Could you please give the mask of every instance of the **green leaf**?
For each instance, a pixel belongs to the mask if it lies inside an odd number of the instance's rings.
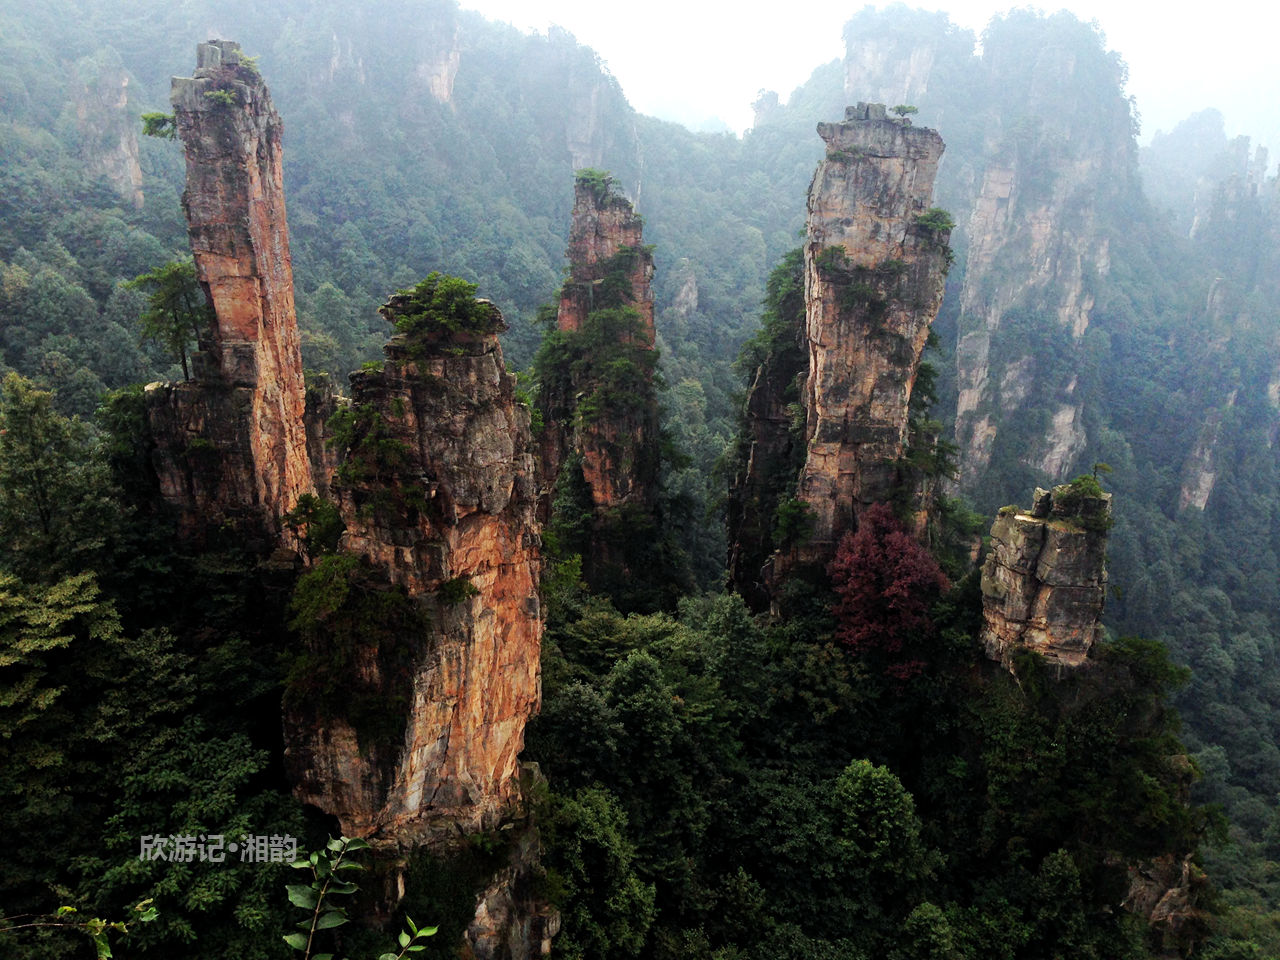
[[[401,948],[407,947],[411,941],[410,935],[406,932],[402,931],[398,937],[398,941]]]
[[[426,949],[426,945],[416,945],[414,946],[410,946],[407,948],[407,952],[420,952]]]
[[[345,839],[336,839],[330,838],[326,845],[327,849],[336,852],[340,852],[344,849]]]
[[[348,922],[348,918],[340,911],[335,910],[324,913],[317,922],[316,929],[328,929],[339,926]]]
[[[416,936],[418,932],[418,928],[417,927],[410,917],[406,914],[405,920],[408,927],[411,932]]]
[[[388,952],[383,954],[379,956],[378,960],[398,960],[396,955]]]
[[[419,932],[419,936],[426,937],[436,935],[439,926],[423,927]]]
[[[318,900],[316,893],[310,886],[298,884],[296,885],[287,885],[286,888],[290,902],[303,909],[314,909]]]
[[[312,865],[310,859],[301,859],[291,862],[290,867],[297,869],[307,869]]]
[[[93,935],[94,943],[97,950],[98,960],[107,960],[107,958],[112,958],[113,955],[105,934],[100,933]]]
[[[347,852],[353,852],[370,848],[370,844],[364,840],[359,838],[346,838],[346,848]]]
[[[330,893],[337,894],[350,894],[354,893],[359,889],[357,884],[349,882],[338,881],[334,880],[330,886]]]
[[[336,866],[334,870],[362,870],[366,869],[362,864],[351,861],[344,861]]]
[[[293,948],[300,951],[306,951],[308,939],[307,935],[300,933],[296,933],[283,936],[283,940]]]

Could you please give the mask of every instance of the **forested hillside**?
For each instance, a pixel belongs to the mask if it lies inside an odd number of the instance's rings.
[[[53,0],[29,11],[0,11],[0,560],[0,819],[7,837],[0,914],[46,916],[63,904],[112,920],[153,897],[161,915],[117,940],[119,956],[289,957],[289,869],[274,864],[141,861],[141,835],[292,835],[314,848],[345,822],[315,783],[299,787],[298,727],[311,725],[317,757],[336,717],[359,732],[362,789],[395,779],[390,750],[415,695],[404,636],[431,621],[455,639],[473,581],[417,554],[383,578],[367,557],[406,551],[403,530],[481,514],[447,480],[472,432],[450,433],[456,393],[414,379],[429,360],[442,383],[494,383],[463,403],[533,431],[514,445],[547,456],[541,414],[574,424],[644,400],[643,442],[614,465],[646,457],[645,521],[598,547],[582,489],[519,478],[521,520],[547,532],[519,536],[541,600],[518,608],[542,626],[541,713],[528,728],[519,816],[472,830],[462,847],[412,847],[363,876],[359,911],[395,923],[338,941],[351,956],[379,955],[407,915],[441,927],[427,955],[453,955],[493,878],[514,864],[512,912],[562,917],[555,957],[818,957],[1272,956],[1280,950],[1280,511],[1280,282],[1277,186],[1261,149],[1228,137],[1211,110],[1140,147],[1121,52],[1069,14],[1009,13],[979,39],[938,15],[896,7],[852,16],[845,53],[785,99],[763,93],[745,136],[699,134],[636,113],[597,55],[563,31],[529,36],[441,0],[255,5],[235,0],[126,6]],[[239,41],[284,123],[284,188],[306,391],[312,469],[333,474],[277,525],[290,554],[227,523],[192,540],[156,462],[172,454],[189,476],[217,473],[202,434],[168,451],[140,385],[206,376],[212,322],[198,296],[174,312],[164,292],[197,289],[184,210],[184,144],[141,116],[169,114],[169,77],[191,74],[194,45],[215,36]],[[910,438],[884,511],[861,512],[832,562],[793,567],[814,527],[804,485],[806,305],[815,277],[880,316],[908,261],[874,272],[793,251],[806,228],[806,190],[826,149],[814,130],[859,101],[904,107],[896,124],[936,129],[945,144],[928,217],[905,229],[947,258],[945,293],[921,367],[907,363]],[[982,539],[1000,508],[1082,475],[1112,491],[1105,632],[1084,673],[1063,673],[1031,656],[1001,667],[982,651]],[[607,309],[575,339],[544,305],[564,299],[576,175],[640,215],[653,260],[654,352]],[[755,596],[729,568],[731,487],[753,456],[753,386],[774,379],[777,452],[752,510],[751,578],[766,561],[787,572]],[[81,929],[0,930],[12,956],[93,955]],[[497,304],[506,374],[476,375],[492,352],[475,294]],[[417,451],[401,399],[436,438]],[[1149,890],[1181,891],[1160,924]],[[382,673],[370,682],[358,650],[371,642]],[[402,569],[431,570],[422,600]],[[378,312],[397,289],[411,306]]]

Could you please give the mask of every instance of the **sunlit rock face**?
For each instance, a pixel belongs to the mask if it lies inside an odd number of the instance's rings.
[[[198,275],[214,314],[190,383],[150,385],[145,396],[161,495],[179,509],[186,545],[198,548],[213,531],[229,531],[258,555],[307,544],[302,527],[282,519],[308,493],[334,500],[344,529],[335,554],[306,557],[308,566],[335,560],[347,564],[366,599],[367,628],[343,634],[325,627],[323,614],[297,641],[306,672],[289,678],[285,700],[285,764],[297,798],[335,817],[346,835],[368,837],[387,869],[378,899],[392,905],[403,895],[404,869],[416,850],[451,851],[478,832],[506,827],[518,838],[508,863],[478,891],[476,918],[466,933],[466,948],[479,958],[541,956],[556,925],[556,912],[529,892],[539,844],[524,804],[518,758],[527,722],[539,708],[542,622],[538,593],[541,544],[529,409],[517,400],[496,335],[506,327],[496,306],[477,303],[478,326],[393,338],[383,367],[352,375],[350,398],[304,388],[281,179],[281,124],[260,77],[233,42],[201,43],[196,75],[174,81],[172,102],[189,169],[184,203]],[[381,311],[393,324],[408,306],[398,294]]]
[[[491,332],[451,334],[432,342],[409,345],[402,336],[392,339],[382,369],[353,374],[349,410],[359,411],[352,445],[341,454],[346,468],[327,480],[346,527],[341,545],[409,597],[421,626],[393,664],[372,649],[360,658],[364,696],[384,687],[384,696],[404,700],[403,739],[361,742],[351,723],[330,717],[323,724],[301,704],[288,719],[290,764],[299,797],[337,816],[347,832],[417,846],[495,827],[520,808],[517,757],[523,747],[524,728],[540,703],[539,663],[542,626],[538,596],[540,540],[536,516],[535,462],[527,408],[515,400],[514,378],[506,371],[496,334],[502,319],[494,307]],[[396,298],[383,310],[394,317]]]
[[[1084,662],[1100,632],[1106,585],[1105,554],[1111,507],[1111,494],[1077,495],[1070,484],[1048,491],[1036,489],[1034,506],[1026,513],[1013,508],[1002,509],[991,529],[992,547],[982,571],[984,625],[981,638],[991,659],[1008,663],[1020,648],[1038,652],[1054,665],[1077,666]]]
[[[151,387],[148,398],[162,492],[179,509],[189,532],[230,517],[270,535],[300,495],[313,489],[303,418],[304,390],[282,179],[282,125],[256,67],[243,61],[238,43],[215,40],[198,46],[198,66],[193,78],[174,78],[171,96],[178,132],[185,149],[188,181],[183,200],[198,279],[214,312],[213,326],[201,341],[194,382]]]
[[[654,305],[651,284],[654,269],[652,255],[643,249],[643,221],[626,198],[610,189],[601,189],[591,180],[579,178],[575,180],[575,197],[567,253],[570,275],[562,289],[557,314],[557,329],[569,331],[580,330],[587,315],[600,302],[607,263],[625,247],[640,252],[624,275],[630,290],[625,302],[639,314],[645,340],[651,346],[654,340]]]
[[[811,536],[795,550],[794,562],[811,563],[829,561],[841,536],[853,529],[863,510],[894,495],[906,440],[908,405],[930,326],[942,301],[948,252],[948,228],[926,217],[943,144],[937,132],[887,117],[881,104],[861,104],[848,110],[845,122],[820,124],[818,131],[828,146],[809,191],[805,262],[807,377],[801,398],[806,418],[804,459],[795,493],[808,507],[812,521]]]

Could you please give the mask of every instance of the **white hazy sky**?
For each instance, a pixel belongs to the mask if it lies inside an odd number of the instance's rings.
[[[551,23],[564,27],[601,56],[635,108],[644,113],[693,124],[717,117],[739,132],[751,124],[751,104],[760,88],[776,90],[785,99],[818,65],[843,55],[842,26],[861,5],[857,0],[781,0],[767,5],[759,0],[642,0],[628,4],[595,0],[462,0],[463,6],[527,30],[545,31]],[[1201,109],[1215,105],[1225,114],[1229,136],[1244,133],[1280,152],[1280,6],[1270,0],[1219,0],[1194,4],[1180,0],[1073,0],[1064,4],[1043,4],[1046,11],[1065,7],[1084,20],[1098,19],[1110,48],[1118,51],[1130,67],[1129,93],[1135,96],[1142,116],[1142,140]],[[1020,5],[977,0],[941,0],[910,5],[947,11],[953,21],[979,33],[993,14]]]

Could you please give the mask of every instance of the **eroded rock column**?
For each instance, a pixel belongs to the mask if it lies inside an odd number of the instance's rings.
[[[198,46],[198,66],[193,78],[174,78],[171,95],[177,130],[185,148],[188,182],[182,198],[198,277],[213,312],[212,327],[201,340],[194,382],[149,387],[148,409],[157,443],[157,467],[164,496],[181,508],[188,528],[215,522],[220,517],[256,519],[268,537],[279,530],[279,518],[313,487],[303,422],[304,390],[282,179],[282,125],[256,67],[243,58],[238,43],[213,40]]]
[[[493,828],[519,808],[519,757],[525,728],[540,703],[539,527],[536,520],[535,458],[527,408],[515,400],[514,379],[506,371],[496,333],[505,327],[496,307],[485,303],[484,329],[391,340],[383,368],[352,375],[352,396],[330,420],[327,441],[338,449],[340,465],[328,484],[346,526],[342,554],[360,559],[369,579],[406,598],[412,615],[387,649],[356,651],[352,693],[365,703],[398,703],[397,734],[360,722],[359,709],[320,715],[307,697],[293,697],[288,710],[289,762],[299,798],[337,816],[346,832],[410,847],[441,844],[464,834]],[[382,310],[392,320],[406,307],[406,297],[396,296]]]
[[[795,550],[793,561],[803,564],[828,561],[841,535],[855,528],[857,517],[870,505],[893,498],[907,438],[908,406],[931,323],[942,301],[948,254],[949,222],[941,212],[929,213],[933,184],[944,143],[936,132],[887,117],[881,104],[862,104],[848,109],[844,123],[820,123],[818,131],[828,146],[810,187],[805,255],[805,332],[808,348],[808,375],[801,399],[806,415],[806,455],[795,493],[811,513],[811,536]]]

